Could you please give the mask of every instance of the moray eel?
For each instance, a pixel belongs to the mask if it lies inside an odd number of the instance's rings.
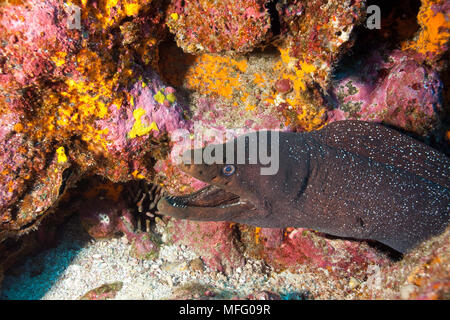
[[[167,196],[158,201],[158,209],[162,214],[178,218],[202,221],[228,221],[268,228],[302,227],[345,238],[376,240],[402,253],[406,252],[421,242],[444,231],[449,220],[450,202],[450,159],[428,146],[394,130],[378,124],[360,121],[340,121],[332,123],[317,131],[305,133],[295,133],[279,132],[279,171],[274,175],[260,175],[261,164],[182,164],[181,169],[190,175],[211,185],[192,194],[178,197]],[[245,139],[244,135],[228,143],[236,147],[238,139]],[[249,147],[246,139],[246,151]]]

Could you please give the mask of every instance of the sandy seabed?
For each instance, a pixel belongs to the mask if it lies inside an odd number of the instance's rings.
[[[235,269],[232,274],[227,275],[212,270],[205,265],[191,262],[200,261],[200,257],[183,245],[162,244],[158,258],[151,260],[139,260],[130,255],[133,246],[123,237],[98,241],[91,239],[82,228],[77,216],[73,216],[63,228],[62,235],[57,246],[30,257],[5,274],[0,299],[78,299],[88,292],[105,284],[121,282],[122,286],[113,299],[196,299],[204,296],[205,291],[212,293],[210,297],[223,299],[236,298],[246,298],[250,295],[256,298],[268,296],[260,293],[269,291],[278,294],[284,299],[302,299],[306,298],[325,299],[354,299],[356,292],[352,292],[348,279],[334,280],[327,277],[327,269],[314,274],[306,270],[275,272],[262,261],[248,258],[244,267]]]

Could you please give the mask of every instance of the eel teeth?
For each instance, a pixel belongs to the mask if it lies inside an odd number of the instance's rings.
[[[167,196],[166,199],[169,204],[174,207],[185,208],[187,207],[187,202],[183,199],[179,197],[171,196]]]

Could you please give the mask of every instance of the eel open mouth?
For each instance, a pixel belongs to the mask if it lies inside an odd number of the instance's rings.
[[[214,185],[210,185],[198,191],[188,195],[180,196],[164,196],[158,203],[158,210],[162,214],[185,219],[200,220],[217,221],[226,219],[248,210],[255,209],[255,206],[247,200],[241,198],[240,196],[224,190]]]

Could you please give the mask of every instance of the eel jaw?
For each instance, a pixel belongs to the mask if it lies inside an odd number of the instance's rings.
[[[204,221],[218,221],[231,220],[237,217],[244,212],[256,209],[255,205],[249,201],[240,197],[240,196],[226,191],[214,185],[210,185],[198,191],[188,195],[182,196],[165,196],[157,203],[158,210],[161,214],[171,216],[177,218]]]

